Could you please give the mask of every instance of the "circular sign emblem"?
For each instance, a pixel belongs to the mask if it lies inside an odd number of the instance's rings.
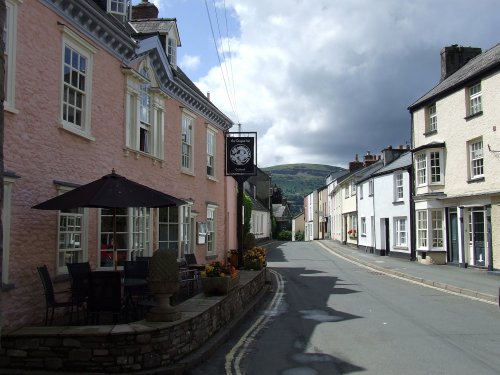
[[[230,153],[230,158],[233,163],[237,165],[243,165],[247,163],[251,159],[251,155],[252,153],[250,149],[250,148],[245,145],[241,144],[239,144],[231,148]]]

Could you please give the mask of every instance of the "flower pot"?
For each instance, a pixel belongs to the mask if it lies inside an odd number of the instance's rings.
[[[228,293],[232,289],[238,285],[239,279],[239,274],[235,277],[228,276],[218,277],[205,277],[201,278],[203,292],[207,295],[224,295]]]

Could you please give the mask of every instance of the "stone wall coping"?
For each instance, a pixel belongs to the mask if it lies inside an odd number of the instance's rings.
[[[73,337],[96,336],[149,333],[162,330],[176,325],[180,325],[220,303],[227,296],[206,296],[202,293],[200,293],[179,304],[175,307],[177,311],[181,312],[181,319],[171,322],[150,322],[143,320],[124,324],[108,325],[59,326],[29,326],[12,329],[8,329],[2,330],[1,336],[6,338],[11,337],[60,337],[69,336]],[[239,270],[240,280],[238,285],[243,286],[252,280],[261,271],[245,270]]]

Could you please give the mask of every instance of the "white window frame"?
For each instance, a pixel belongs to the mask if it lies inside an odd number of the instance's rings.
[[[351,193],[350,191],[351,196],[355,196],[356,194],[356,184],[354,180],[352,180],[350,184],[350,189]]]
[[[394,220],[394,229],[395,233],[394,236],[395,242],[395,246],[400,247],[407,247],[408,245],[407,240],[408,242],[407,233],[407,218],[405,217],[395,217]]]
[[[4,96],[5,94],[4,103],[4,110],[14,113],[18,113],[18,111],[15,107],[15,93],[16,61],[17,31],[18,5],[22,2],[19,0],[6,0],[5,4],[6,6],[6,11],[4,28],[3,33],[3,38],[5,46],[5,65]]]
[[[417,186],[422,186],[426,185],[427,181],[427,161],[425,152],[421,153],[416,155],[416,177]]]
[[[217,206],[209,204],[207,207],[207,230],[206,239],[207,251],[207,255],[216,255],[216,228],[217,230],[216,221],[216,214]]]
[[[118,226],[121,222],[123,227],[117,229],[117,236],[120,240],[116,249],[118,269],[123,267],[118,260],[121,256],[124,260],[132,260],[139,256],[152,256],[152,238],[151,221],[152,209],[143,207],[118,209],[116,217]],[[99,209],[99,237],[100,249],[98,250],[97,265],[98,269],[110,269],[114,267],[113,261],[113,248],[112,213],[112,209]],[[103,218],[107,218],[109,230],[103,231]],[[101,263],[103,252],[106,252],[108,262],[105,264]],[[124,257],[122,257],[122,253],[126,253]]]
[[[481,139],[477,139],[469,142],[468,146],[469,154],[469,161],[470,179],[472,180],[482,178],[484,177],[484,150],[482,137]]]
[[[444,149],[436,148],[434,149],[427,149],[415,155],[416,182],[417,186],[438,185],[444,185]]]
[[[207,128],[207,176],[212,177],[210,178],[215,178],[216,174],[216,131],[211,128]]]
[[[193,253],[193,248],[192,244],[193,236],[192,220],[191,209],[192,211],[191,203],[186,205],[179,206],[179,237],[180,241],[179,246],[179,252],[178,256],[181,260],[185,254]]]
[[[404,178],[402,170],[394,173],[394,193],[395,201],[400,201],[404,200]]]
[[[436,103],[433,104],[427,107],[428,117],[428,131],[430,132],[437,131],[437,116]]]
[[[194,127],[195,117],[189,114],[184,110],[182,114],[181,125],[181,169],[186,172],[190,173],[194,173]]]
[[[361,235],[366,236],[366,217],[361,217],[360,223],[361,227]]]
[[[475,115],[476,114],[482,112],[482,95],[481,82],[480,82],[470,87],[469,88],[469,116]]]
[[[429,172],[430,179],[430,183],[433,184],[441,184],[442,173],[441,162],[441,154],[439,151],[431,150],[429,153],[429,164],[430,174]]]
[[[181,220],[179,207],[165,207],[159,209],[159,214],[157,228],[159,249],[162,250],[168,250],[166,249],[174,250],[180,253],[179,239],[179,235],[181,231],[180,226],[180,220]]]
[[[153,143],[153,128],[151,125],[151,118],[155,116],[151,115],[152,103],[150,89],[151,87],[149,69],[143,66],[141,73],[148,81],[141,83],[140,87],[139,102],[139,109],[138,150],[148,154],[152,153]]]
[[[369,196],[373,196],[374,194],[374,181],[375,180],[371,179],[368,181],[369,187]]]
[[[109,13],[118,15],[123,17],[127,15],[127,0],[107,0],[107,8]],[[117,8],[122,7],[122,11],[121,11]]]
[[[63,26],[61,69],[61,107],[60,120],[63,128],[69,131],[89,139],[94,140],[91,133],[91,112],[93,57],[96,53],[96,49],[87,42],[81,38],[75,33],[65,26]],[[65,84],[64,74],[67,64],[65,63],[66,47],[78,54],[86,59],[85,86],[83,90],[72,85]],[[65,107],[73,107],[73,103],[65,101],[65,92],[67,86],[68,91],[80,91],[82,95],[81,109],[81,126],[75,123],[64,119]],[[83,76],[83,73],[77,73]]]
[[[416,210],[417,232],[417,248],[425,250],[428,249],[428,214],[427,210]]]
[[[125,105],[126,111],[125,125],[126,129],[126,148],[133,151],[138,155],[143,155],[158,160],[163,161],[165,152],[164,147],[164,136],[165,102],[166,94],[152,86],[155,82],[149,66],[149,62],[147,59],[139,69],[140,73],[135,71],[123,70],[127,76],[127,92]],[[143,133],[146,138],[141,138]],[[142,139],[148,139],[144,142]]]
[[[57,221],[58,238],[56,251],[58,255],[57,258],[57,274],[68,274],[66,263],[72,263],[88,261],[88,208],[78,208],[69,210],[59,210]],[[60,185],[57,186],[58,194],[60,195],[72,190],[72,188]],[[69,237],[71,239],[62,241],[62,237]],[[65,242],[69,246],[64,246]],[[80,229],[76,229],[79,225]],[[80,243],[78,247],[78,242]]]
[[[364,195],[364,193],[363,189],[364,183],[361,183],[359,186],[359,198],[362,199],[363,199]]]
[[[177,46],[177,42],[175,38],[169,37],[167,39],[167,55],[171,64],[175,66],[176,64],[176,58],[177,54],[176,52]]]
[[[442,249],[444,246],[444,217],[442,209],[431,209],[430,212],[431,227],[432,249]]]

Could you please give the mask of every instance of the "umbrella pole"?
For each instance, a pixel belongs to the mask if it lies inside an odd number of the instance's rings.
[[[117,255],[116,246],[117,242],[116,233],[116,208],[113,208],[113,256],[114,270],[117,271]]]

